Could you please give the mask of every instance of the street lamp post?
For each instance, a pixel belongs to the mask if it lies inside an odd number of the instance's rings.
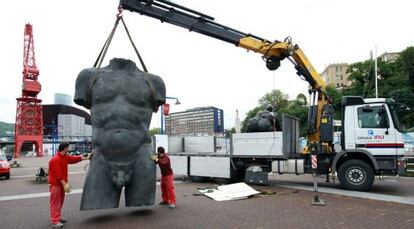
[[[164,134],[164,105],[162,105],[161,108],[161,121],[160,134]],[[181,104],[179,100],[177,100],[179,99],[175,97],[171,97],[168,96],[167,95],[166,100],[169,99],[175,100],[175,104],[174,102],[175,105],[179,105]]]

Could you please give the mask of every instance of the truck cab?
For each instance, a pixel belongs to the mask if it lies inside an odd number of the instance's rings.
[[[366,99],[355,96],[347,96],[342,99],[343,114],[343,118],[342,122],[343,128],[341,136],[341,151],[336,155],[333,165],[337,172],[342,185],[347,189],[360,190],[369,189],[373,183],[375,175],[397,175],[405,172],[405,164],[402,158],[404,154],[404,148],[403,135],[397,115],[398,110],[402,105],[394,102],[393,100],[384,98]]]

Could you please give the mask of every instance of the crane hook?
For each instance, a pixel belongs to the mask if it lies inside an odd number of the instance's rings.
[[[118,13],[116,15],[117,18],[122,18],[123,16],[123,10],[121,6],[121,4],[118,8]]]

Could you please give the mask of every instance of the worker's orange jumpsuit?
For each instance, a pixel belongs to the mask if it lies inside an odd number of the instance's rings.
[[[161,184],[162,196],[163,202],[176,205],[176,200],[173,181],[174,181],[174,177],[173,172],[171,168],[170,159],[165,153],[162,157],[159,157],[158,162],[161,172],[162,177],[161,178]]]
[[[48,178],[49,182],[50,198],[50,209],[51,223],[56,224],[60,222],[61,218],[61,210],[64,202],[65,192],[61,180],[68,181],[68,164],[76,163],[82,160],[82,156],[74,156],[62,155],[58,152],[49,162]]]

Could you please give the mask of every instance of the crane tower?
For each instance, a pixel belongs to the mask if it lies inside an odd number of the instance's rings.
[[[32,24],[26,24],[24,31],[24,41],[23,64],[23,71],[22,92],[21,97],[17,98],[15,130],[15,158],[19,157],[23,143],[27,142],[30,143],[34,143],[36,154],[38,156],[43,156],[43,122],[41,100],[37,98],[37,97],[41,90],[41,85],[38,81],[39,69],[36,67]]]

